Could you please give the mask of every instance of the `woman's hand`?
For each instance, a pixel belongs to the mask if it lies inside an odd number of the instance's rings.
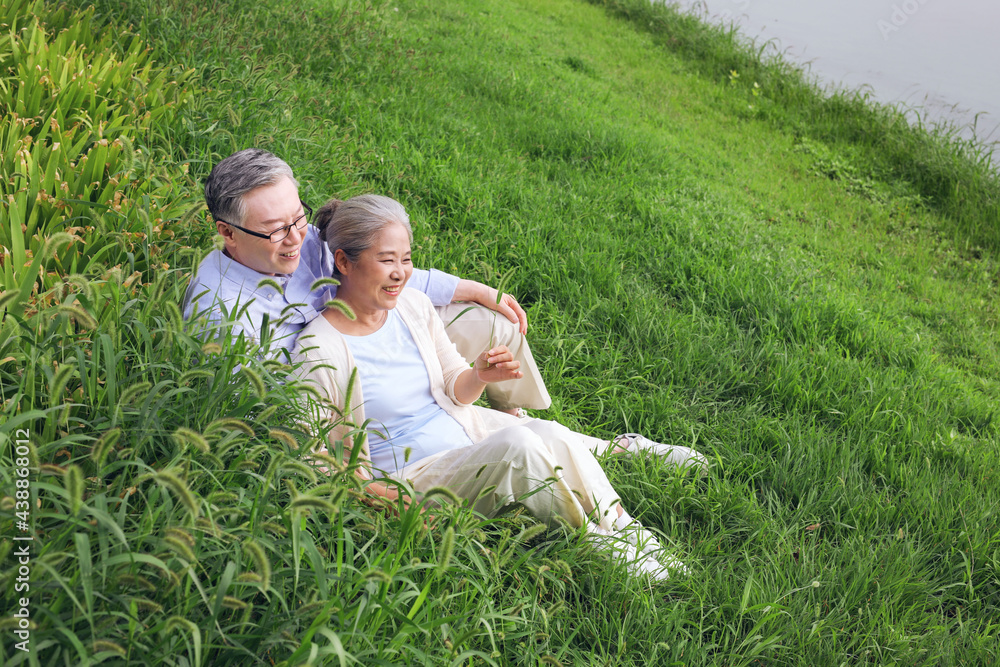
[[[523,378],[523,372],[519,371],[520,362],[514,359],[512,354],[505,345],[500,345],[480,354],[477,358],[472,368],[464,371],[457,379],[454,386],[454,396],[457,402],[467,405],[471,404],[480,397],[488,383]]]
[[[394,514],[398,514],[397,503],[401,501],[404,510],[408,510],[412,503],[410,496],[405,491],[401,492],[398,486],[393,485],[389,485],[383,482],[370,481],[365,487],[366,492],[371,497],[371,502],[367,503],[374,507],[387,509]]]
[[[475,361],[474,370],[478,379],[484,383],[500,382],[513,379],[519,379],[523,377],[523,372],[519,371],[520,362],[514,359],[513,355],[505,345],[500,345],[480,354]]]

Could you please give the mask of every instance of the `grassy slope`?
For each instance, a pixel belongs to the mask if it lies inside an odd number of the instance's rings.
[[[754,120],[747,93],[705,80],[642,34],[586,5],[567,2],[515,3],[402,3],[392,31],[412,53],[387,82],[337,90],[334,113],[356,126],[362,149],[372,151],[354,182],[331,179],[305,149],[291,159],[318,192],[388,191],[411,208],[429,263],[494,282],[511,269],[510,287],[531,306],[535,345],[556,398],[553,417],[603,434],[637,428],[663,439],[691,442],[718,455],[723,472],[703,486],[670,482],[661,471],[622,465],[613,470],[630,502],[644,506],[644,519],[666,529],[701,571],[672,596],[623,621],[614,595],[571,611],[560,634],[573,646],[601,644],[604,655],[642,662],[650,623],[678,659],[686,653],[674,624],[697,627],[695,645],[748,655],[758,635],[799,655],[910,656],[975,654],[996,604],[995,433],[990,414],[997,395],[995,318],[990,299],[997,271],[990,260],[975,260],[954,251],[933,215],[911,208],[905,200],[874,201],[816,172],[822,149],[797,150],[795,136]],[[968,608],[977,620],[968,626],[954,620]]]
[[[678,612],[721,633],[701,629],[702,643],[747,655],[755,635],[791,649],[785,659],[950,661],[958,655],[996,655],[990,620],[997,604],[996,433],[991,417],[996,398],[996,262],[956,251],[939,219],[899,196],[873,197],[848,182],[816,174],[834,161],[865,174],[865,165],[755,120],[746,92],[704,80],[641,33],[577,3],[548,2],[425,8],[410,14],[401,29],[425,38],[427,76],[413,84],[393,123],[420,128],[385,159],[398,167],[427,145],[448,146],[434,166],[421,168],[403,183],[386,178],[384,186],[427,200],[447,192],[447,226],[467,238],[483,220],[498,241],[472,256],[499,268],[519,266],[513,289],[533,303],[536,345],[556,396],[559,419],[612,431],[636,427],[664,439],[691,441],[720,455],[723,473],[704,488],[665,484],[659,476],[624,466],[620,479],[632,504],[653,498],[643,518],[665,528],[703,568],[686,595],[651,615],[661,624]],[[456,267],[469,266],[469,247],[436,242]],[[618,619],[611,602],[606,615],[586,622],[611,635]],[[972,610],[978,629],[970,634],[954,619]],[[866,182],[883,193],[892,187]]]
[[[482,263],[501,273],[516,266],[511,288],[533,306],[536,348],[556,396],[555,417],[605,433],[638,428],[659,437],[694,443],[719,455],[723,472],[703,487],[670,482],[658,471],[622,466],[617,477],[632,504],[646,503],[644,519],[666,529],[700,569],[687,590],[623,621],[614,595],[575,615],[565,631],[582,644],[601,641],[604,654],[642,662],[646,638],[663,639],[676,659],[687,657],[677,624],[692,629],[702,657],[709,646],[747,656],[759,640],[786,647],[767,650],[772,660],[944,661],[996,654],[990,621],[997,604],[996,432],[990,421],[996,396],[995,262],[958,253],[933,215],[892,194],[881,200],[817,172],[837,160],[864,175],[865,165],[754,119],[747,92],[706,80],[644,35],[590,7],[567,2],[406,5],[397,29],[419,45],[413,61],[421,73],[399,78],[355,111],[392,170],[362,184],[403,195],[417,212],[436,264],[468,274]],[[972,626],[956,621],[971,612]]]
[[[652,462],[608,461],[607,470],[642,520],[664,531],[697,573],[648,593],[557,538],[541,554],[573,563],[572,581],[546,585],[538,569],[517,570],[514,581],[477,571],[472,549],[457,554],[455,568],[487,580],[481,600],[460,582],[440,601],[442,612],[469,618],[527,595],[535,597],[527,630],[458,640],[446,627],[411,638],[431,655],[498,646],[502,663],[531,664],[547,654],[566,662],[725,664],[869,663],[990,664],[998,655],[995,619],[1000,609],[996,404],[998,397],[994,257],[951,241],[945,221],[915,204],[905,184],[872,181],[866,159],[839,145],[825,146],[757,116],[763,101],[673,54],[652,37],[588,4],[566,0],[467,2],[409,0],[385,6],[386,36],[344,38],[317,31],[322,2],[202,15],[180,1],[172,14],[234,38],[229,44],[148,10],[164,50],[192,65],[215,61],[222,69],[202,75],[209,89],[196,130],[177,129],[178,144],[196,176],[232,149],[255,143],[276,150],[292,163],[310,201],[374,190],[400,197],[416,223],[419,262],[507,286],[530,308],[533,346],[555,400],[551,417],[597,434],[639,429],[658,439],[688,442],[716,456],[720,467],[704,481],[677,477]],[[346,71],[327,62],[328,49],[354,61]]]

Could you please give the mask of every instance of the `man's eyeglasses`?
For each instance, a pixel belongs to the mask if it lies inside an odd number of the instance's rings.
[[[219,221],[253,236],[268,240],[272,243],[277,243],[285,239],[289,235],[292,226],[299,230],[303,229],[306,225],[313,212],[309,206],[300,200],[300,204],[306,213],[294,219],[291,224],[280,228],[268,234],[253,231],[221,219]]]

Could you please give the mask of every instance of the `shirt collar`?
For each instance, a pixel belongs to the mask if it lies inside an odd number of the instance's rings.
[[[246,286],[256,290],[258,285],[262,280],[270,278],[279,284],[282,288],[286,286],[290,277],[286,274],[279,274],[272,276],[265,275],[238,262],[229,257],[223,251],[218,251],[218,270],[222,281],[241,286]]]

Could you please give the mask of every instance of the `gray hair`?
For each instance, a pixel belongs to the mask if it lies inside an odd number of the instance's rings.
[[[288,164],[270,152],[256,148],[249,148],[230,155],[215,165],[205,183],[204,193],[207,206],[214,220],[221,220],[242,226],[247,213],[243,197],[256,188],[275,184],[283,177],[287,177],[298,188],[298,184]]]
[[[322,238],[328,245],[333,254],[340,248],[352,264],[357,262],[360,254],[372,246],[383,229],[391,223],[401,224],[406,230],[412,243],[413,236],[409,218],[403,206],[393,199],[380,195],[368,194],[354,197],[344,201],[334,199],[329,201],[318,210],[315,217],[315,224],[320,229]],[[334,274],[339,276],[339,271],[334,266]]]

